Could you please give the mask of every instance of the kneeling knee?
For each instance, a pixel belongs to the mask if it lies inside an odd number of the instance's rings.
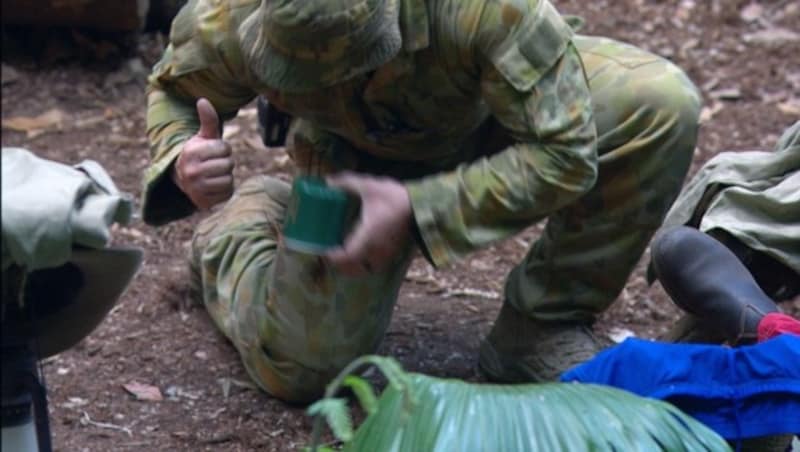
[[[662,73],[653,79],[651,84],[643,90],[641,100],[653,112],[655,120],[677,132],[683,134],[690,132],[695,133],[698,126],[701,104],[700,94],[695,86],[682,70],[670,63],[666,63],[660,68]]]
[[[296,362],[273,363],[267,367],[252,368],[247,366],[251,378],[257,383],[259,387],[270,395],[286,402],[301,404],[310,403],[322,397],[325,391],[325,387],[331,379],[336,376],[336,372],[321,372],[306,368]]]
[[[340,369],[329,369],[322,371],[307,367],[296,361],[289,359],[279,359],[261,350],[254,350],[253,353],[242,354],[243,361],[250,377],[263,390],[272,396],[289,403],[306,404],[319,399],[324,393],[326,386],[337,374]]]

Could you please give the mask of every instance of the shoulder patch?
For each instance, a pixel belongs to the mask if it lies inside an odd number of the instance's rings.
[[[573,31],[548,0],[540,0],[535,11],[523,18],[516,31],[510,38],[511,42],[501,47],[491,58],[492,62],[502,75],[519,91],[527,91],[550,69],[565,51],[573,35]]]

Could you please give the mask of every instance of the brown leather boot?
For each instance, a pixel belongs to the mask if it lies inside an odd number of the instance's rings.
[[[749,271],[731,251],[709,235],[689,227],[676,227],[660,234],[654,241],[651,248],[651,256],[655,272],[659,281],[676,305],[697,318],[696,325],[706,329],[700,336],[721,336],[731,344],[753,342],[757,335],[758,322],[768,313],[778,311],[777,306],[761,289]]]
[[[479,353],[479,367],[491,381],[506,383],[533,383],[556,381],[561,374],[572,367],[594,357],[601,347],[587,324],[571,322],[546,322],[535,320],[521,313],[507,303],[504,303],[491,331],[481,345]]]

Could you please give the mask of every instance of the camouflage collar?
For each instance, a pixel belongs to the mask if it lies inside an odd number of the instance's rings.
[[[403,40],[403,50],[407,52],[412,52],[426,48],[429,44],[429,19],[425,0],[402,0],[401,3],[399,22]]]

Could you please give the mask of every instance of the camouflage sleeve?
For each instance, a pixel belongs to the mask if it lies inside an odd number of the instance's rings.
[[[255,97],[252,80],[238,38],[236,26],[256,1],[243,1],[232,7],[230,2],[216,2],[209,0],[191,0],[181,11],[173,22],[168,46],[148,79],[147,96],[147,134],[150,145],[151,163],[144,173],[142,211],[144,221],[151,224],[162,224],[191,214],[195,209],[194,205],[174,184],[168,174],[185,141],[197,132],[199,125],[195,107],[196,98],[205,97],[212,103],[223,121],[234,117],[238,109]]]
[[[530,0],[522,4],[534,7],[521,17],[509,28],[509,19],[514,17],[507,4],[495,12],[489,7],[482,13],[480,29],[475,45],[483,57],[480,66],[483,97],[495,118],[509,133],[516,143],[496,154],[461,166],[452,172],[436,175],[407,184],[417,227],[428,255],[434,265],[441,266],[492,242],[511,236],[579,197],[594,185],[597,175],[596,134],[591,105],[590,93],[578,52],[571,42],[571,31],[546,0],[538,2]]]

